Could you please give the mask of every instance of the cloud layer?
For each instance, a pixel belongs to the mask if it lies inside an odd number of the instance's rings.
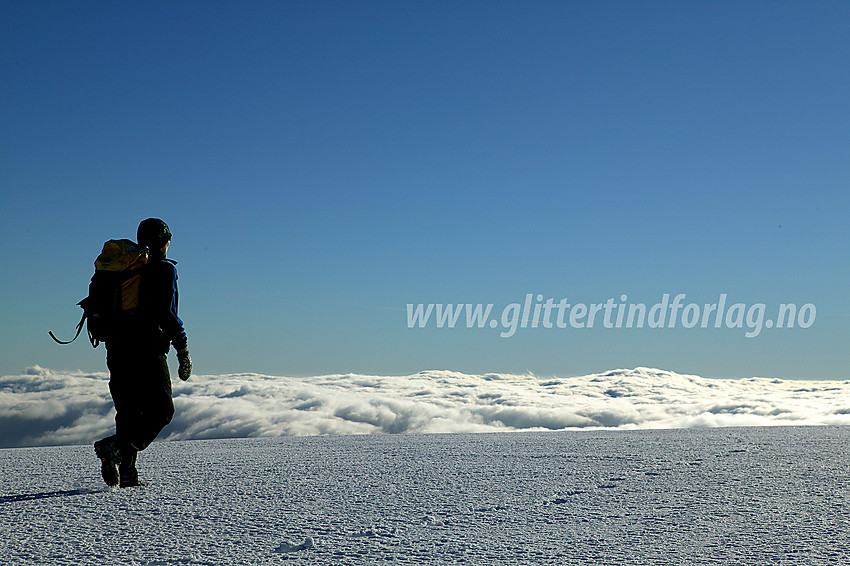
[[[290,435],[481,432],[607,428],[665,428],[774,425],[850,425],[850,381],[804,381],[757,378],[735,379],[712,379],[647,368],[638,368],[577,377],[555,378],[501,374],[471,375],[448,371],[428,371],[406,376],[334,375],[300,378],[245,374],[195,376],[188,382],[174,383],[175,418],[161,436],[173,440]],[[108,391],[108,375],[49,371],[35,365],[22,375],[0,377],[0,447],[9,447],[88,443],[112,432],[114,415]]]

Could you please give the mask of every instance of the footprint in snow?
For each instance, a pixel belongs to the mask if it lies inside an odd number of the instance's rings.
[[[276,553],[292,553],[314,548],[314,543],[312,538],[308,536],[304,540],[303,542],[297,545],[290,544],[289,542],[284,542],[279,546],[275,550]]]

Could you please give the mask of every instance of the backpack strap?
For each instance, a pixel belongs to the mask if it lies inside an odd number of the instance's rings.
[[[84,311],[82,318],[76,327],[76,334],[71,340],[67,341],[61,341],[54,335],[52,331],[49,332],[50,337],[55,341],[60,344],[69,344],[76,340],[81,333],[84,324],[87,316]]]

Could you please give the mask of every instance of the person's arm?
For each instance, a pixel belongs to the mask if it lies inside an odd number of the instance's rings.
[[[187,344],[187,337],[183,323],[178,314],[178,303],[179,295],[177,283],[177,274],[176,267],[169,262],[162,261],[163,299],[160,303],[162,309],[159,313],[158,320],[160,326],[171,344],[178,351],[184,349]]]
[[[168,261],[161,262],[165,273],[163,288],[168,291],[162,303],[163,307],[160,318],[160,326],[177,352],[179,367],[178,372],[180,379],[184,381],[188,380],[192,372],[192,361],[188,349],[187,342],[188,342],[183,323],[178,314],[178,301],[179,297],[176,267]]]

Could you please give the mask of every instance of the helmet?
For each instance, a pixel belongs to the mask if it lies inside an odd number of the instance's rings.
[[[165,222],[160,219],[154,218],[148,218],[139,224],[137,232],[137,240],[140,246],[146,246],[152,250],[156,250],[160,248],[170,241],[172,236],[168,226]]]

